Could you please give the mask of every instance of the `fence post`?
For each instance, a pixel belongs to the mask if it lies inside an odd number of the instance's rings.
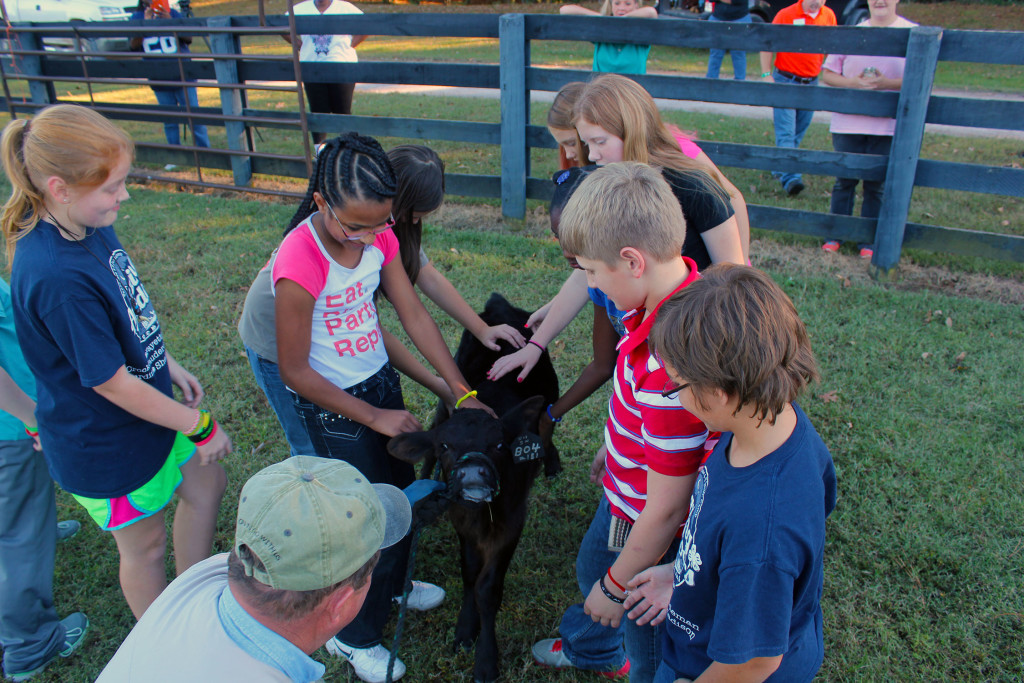
[[[904,76],[898,102],[895,130],[883,188],[883,199],[875,235],[872,263],[874,274],[880,274],[894,268],[899,262],[925,127],[925,121],[942,35],[941,27],[912,27],[908,43]]]
[[[239,74],[236,58],[215,59],[217,54],[241,54],[240,41],[237,34],[219,33],[210,36],[210,48],[214,58],[215,75],[219,84],[239,84]],[[228,149],[234,151],[250,151],[246,125],[242,121],[225,121]],[[252,163],[250,157],[232,155],[231,162],[234,184],[239,187],[250,186],[252,177]],[[234,88],[219,88],[222,111],[225,116],[241,116],[243,112],[241,91]],[[207,20],[207,27],[231,27],[231,17],[212,17]]]
[[[44,106],[56,102],[55,84],[51,81],[42,81],[30,80],[28,83],[30,95],[30,101],[34,104]],[[18,32],[11,34],[10,40],[12,44],[19,43],[21,48],[27,50],[42,50],[42,40],[39,34],[32,32]],[[21,73],[27,76],[42,76],[42,57],[38,55],[17,55]]]
[[[519,219],[525,218],[526,203],[527,153],[526,130],[529,120],[528,95],[526,87],[527,43],[525,33],[525,16],[521,14],[505,14],[499,18],[501,131],[501,190],[502,212],[504,216]]]

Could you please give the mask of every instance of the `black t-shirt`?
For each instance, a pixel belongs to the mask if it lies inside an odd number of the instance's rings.
[[[711,258],[703,241],[702,234],[722,224],[735,214],[723,191],[720,195],[688,175],[671,169],[663,169],[662,174],[671,187],[682,209],[686,223],[686,233],[681,254],[694,260],[701,271],[711,265]]]
[[[715,0],[713,8],[712,15],[716,19],[724,21],[733,21],[743,18],[749,14],[749,6],[747,0],[736,0],[731,4]]]

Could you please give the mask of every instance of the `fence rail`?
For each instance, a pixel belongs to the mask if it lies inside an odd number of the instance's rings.
[[[530,149],[556,147],[544,127],[530,124],[530,91],[555,91],[569,81],[588,79],[590,71],[533,67],[530,61],[530,41],[549,40],[656,44],[683,47],[899,56],[907,59],[906,75],[900,92],[873,92],[706,79],[686,76],[652,75],[634,77],[656,98],[761,106],[777,106],[896,118],[893,152],[887,157],[701,140],[701,147],[719,166],[763,170],[776,170],[884,181],[883,213],[877,220],[758,205],[748,206],[753,227],[875,244],[874,265],[885,271],[896,265],[904,247],[1024,262],[1024,238],[906,222],[915,186],[1024,198],[1023,169],[919,159],[925,123],[1024,131],[1024,102],[930,95],[935,66],[942,61],[1024,65],[1022,33],[993,31],[944,31],[931,27],[884,30],[729,24],[665,18],[659,20],[512,14],[506,15],[369,14],[317,17],[235,17],[138,22],[13,25],[3,69],[4,105],[12,116],[30,115],[39,108],[60,101],[54,83],[86,83],[92,105],[113,119],[155,122],[188,120],[226,129],[227,150],[139,143],[140,161],[196,166],[200,179],[192,184],[250,191],[253,174],[306,178],[309,172],[308,129],[337,133],[355,129],[365,134],[492,145],[501,153],[501,176],[447,174],[450,194],[501,198],[505,215],[523,217],[527,199],[549,199],[550,182],[530,175]],[[301,94],[302,81],[401,84],[487,88],[500,92],[500,123],[368,116],[347,116],[307,113]],[[241,49],[244,37],[277,36],[293,31],[297,34],[326,33],[424,37],[463,37],[498,39],[500,63],[366,62],[299,66],[296,55],[267,55]],[[99,38],[151,35],[157,33],[203,38],[211,52],[142,60],[140,54],[81,50],[52,52],[44,41],[71,37],[79,47]],[[157,105],[126,105],[105,100],[91,86],[185,84],[219,90],[221,107],[192,107],[173,113]],[[261,128],[291,129],[303,138],[304,155],[286,155],[257,151],[252,131]],[[262,90],[296,98],[298,112],[250,107],[247,93]],[[232,171],[232,184],[204,181],[202,168]],[[28,85],[28,98],[11,97],[10,85],[19,81]]]

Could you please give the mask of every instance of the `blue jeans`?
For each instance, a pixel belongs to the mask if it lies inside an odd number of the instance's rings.
[[[576,668],[603,671],[614,671],[622,667],[627,657],[631,664],[629,683],[652,683],[655,671],[661,659],[661,640],[660,627],[640,626],[624,615],[618,628],[603,626],[584,613],[582,602],[571,606],[563,615],[559,629],[564,653]],[[593,586],[607,571],[618,557],[618,553],[608,550],[608,534],[612,517],[608,498],[603,495],[594,517],[582,541],[576,560],[576,569],[578,585],[584,597],[588,596]],[[660,562],[671,561],[679,548],[676,539]],[[620,582],[632,577],[616,577]]]
[[[357,468],[373,483],[388,483],[403,489],[416,479],[413,465],[392,458],[385,449],[390,438],[374,431],[367,426],[322,408],[300,396],[295,396],[295,410],[304,424],[317,456],[344,460]],[[384,550],[376,567],[366,600],[355,620],[337,634],[339,640],[351,646],[364,648],[381,643],[384,626],[388,618],[393,597],[402,594],[411,539],[407,536],[404,540]],[[363,382],[345,389],[347,393],[376,407],[388,409],[404,409],[399,375],[388,363],[378,372]]]
[[[891,152],[892,136],[832,133],[834,149],[839,152],[867,154],[888,156]],[[855,199],[855,190],[859,180],[855,178],[837,178],[833,187],[831,196],[830,213],[844,215],[853,215]],[[864,179],[863,184],[863,193],[864,197],[861,210],[861,216],[867,218],[877,218],[880,214],[883,191],[883,181],[871,181]]]
[[[196,87],[166,88],[152,88],[159,104],[166,108],[174,108],[182,110],[186,109],[186,96],[188,99],[188,105],[193,111],[199,107]],[[193,127],[194,146],[209,148],[210,144],[206,125],[196,123]],[[165,137],[169,145],[181,145],[179,125],[177,122],[164,122]]]
[[[282,427],[290,449],[290,455],[314,455],[315,451],[306,431],[305,425],[294,409],[294,393],[287,388],[280,376],[277,364],[261,356],[249,347],[244,346],[250,365],[258,386],[262,390]]]
[[[678,673],[673,670],[666,662],[661,662],[658,667],[653,683],[672,683],[679,678],[683,675]]]
[[[3,648],[3,668],[6,675],[31,671],[54,657],[63,644],[65,631],[54,608],[52,588],[56,538],[56,516],[54,488],[42,454],[34,451],[30,438],[0,442],[0,644]]]
[[[731,56],[734,72],[734,78],[737,80],[745,80],[747,71],[747,54],[745,51],[729,50]],[[715,79],[719,78],[721,64],[727,51],[723,49],[719,49],[711,48],[709,55],[708,69],[706,77]],[[743,23],[748,24],[752,22],[750,14],[728,23]],[[709,21],[720,22],[725,20],[715,18],[713,15],[709,17]]]
[[[775,141],[776,147],[789,148],[798,148],[813,118],[813,110],[807,110],[787,108],[773,108]],[[793,181],[803,178],[800,173],[786,172],[772,172],[773,176],[779,179],[784,188]],[[782,74],[775,68],[772,74],[774,82],[781,83],[816,86],[817,82],[809,84],[802,84]]]

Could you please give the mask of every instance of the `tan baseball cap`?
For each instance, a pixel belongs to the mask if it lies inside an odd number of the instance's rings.
[[[271,588],[290,590],[314,590],[331,586],[351,576],[379,550],[394,544],[407,535],[411,522],[411,507],[401,489],[385,484],[371,484],[361,472],[347,462],[310,456],[294,456],[261,470],[247,481],[240,494],[234,548],[249,575]],[[244,545],[263,564],[261,569],[238,550]]]

